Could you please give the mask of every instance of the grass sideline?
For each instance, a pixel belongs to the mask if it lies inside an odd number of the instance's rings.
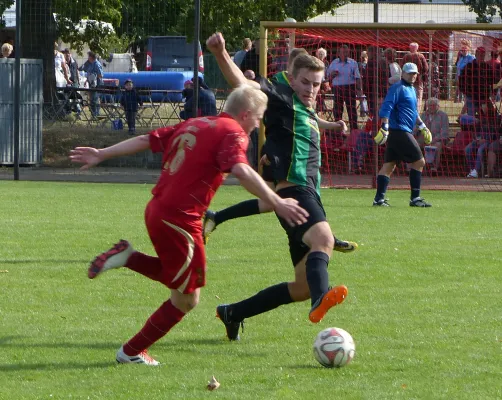
[[[353,255],[335,254],[330,264],[331,281],[349,286],[349,297],[317,326],[307,322],[308,303],[293,304],[248,320],[241,343],[225,342],[223,325],[213,316],[216,304],[238,300],[267,286],[293,277],[286,240],[273,214],[231,221],[215,230],[208,244],[208,284],[202,293],[201,303],[183,322],[151,349],[151,354],[165,364],[158,368],[115,364],[114,357],[118,347],[141,327],[146,319],[168,296],[165,288],[127,270],[112,271],[92,282],[85,277],[88,261],[122,237],[129,239],[138,250],[153,254],[143,222],[143,209],[150,196],[151,185],[18,182],[0,181],[0,213],[3,240],[0,248],[1,318],[0,399],[255,399],[501,399],[502,361],[501,231],[502,199],[500,193],[429,192],[423,194],[435,206],[429,210],[408,208],[408,191],[390,191],[391,208],[371,208],[372,190],[323,190],[322,195],[330,221],[340,237],[357,241],[361,248]],[[327,370],[317,364],[310,351],[316,333],[331,325],[350,331],[356,342],[356,356],[352,364],[339,370]],[[240,187],[223,187],[212,205],[217,209],[249,197]],[[208,392],[204,387],[213,374],[222,384],[216,392]]]

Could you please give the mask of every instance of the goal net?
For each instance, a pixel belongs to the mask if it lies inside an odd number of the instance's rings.
[[[501,89],[496,87],[501,77],[499,49],[501,26],[493,24],[461,25],[332,24],[306,23],[262,22],[262,37],[268,46],[267,57],[261,60],[263,71],[269,76],[286,69],[289,52],[294,47],[301,47],[325,61],[327,74],[316,103],[316,111],[321,118],[331,121],[342,119],[346,122],[350,132],[348,136],[329,131],[325,132],[321,140],[323,184],[329,187],[372,187],[379,169],[383,163],[385,148],[376,146],[372,138],[380,125],[378,111],[390,86],[401,79],[401,68],[406,61],[418,64],[419,73],[415,87],[418,100],[418,112],[433,134],[433,142],[426,146],[419,131],[414,132],[423,152],[426,163],[423,175],[423,187],[432,189],[501,191],[502,187]],[[409,187],[407,176],[408,164],[400,163],[396,168],[391,185]]]

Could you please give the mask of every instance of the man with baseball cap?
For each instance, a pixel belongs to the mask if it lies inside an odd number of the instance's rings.
[[[409,163],[411,167],[409,175],[411,192],[410,207],[432,207],[420,196],[421,176],[425,161],[418,143],[412,134],[415,124],[417,125],[426,145],[430,144],[432,140],[432,134],[421,119],[417,111],[417,96],[413,86],[418,74],[417,64],[411,63],[405,63],[402,69],[402,79],[390,87],[379,112],[381,127],[374,139],[379,146],[387,142],[384,158],[384,163],[377,176],[377,190],[372,206],[390,206],[385,196],[390,177],[398,161]]]

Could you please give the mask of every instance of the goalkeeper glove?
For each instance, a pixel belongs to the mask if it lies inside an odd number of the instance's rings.
[[[384,145],[387,140],[389,132],[388,133],[389,128],[389,124],[383,122],[377,134],[374,138],[375,143],[378,145]]]
[[[429,145],[432,141],[432,135],[430,131],[423,122],[419,125],[419,130],[423,136],[425,145]]]

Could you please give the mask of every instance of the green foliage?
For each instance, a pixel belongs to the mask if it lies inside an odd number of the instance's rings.
[[[372,208],[373,190],[322,190],[327,215],[338,236],[357,241],[361,247],[353,254],[334,253],[328,268],[332,284],[347,284],[350,296],[317,326],[307,322],[309,302],[288,305],[247,320],[241,342],[231,344],[224,339],[224,326],[214,317],[217,304],[241,300],[272,284],[294,278],[287,249],[287,239],[273,214],[236,219],[219,226],[207,244],[208,267],[207,286],[202,290],[200,304],[151,349],[151,354],[164,364],[157,369],[138,365],[117,365],[114,358],[118,348],[141,328],[150,314],[170,296],[167,288],[127,269],[113,270],[90,282],[86,276],[88,262],[123,236],[138,250],[154,255],[144,224],[144,206],[151,197],[151,185],[26,182],[0,182],[0,219],[2,223],[2,243],[0,250],[2,349],[0,399],[149,399],[307,400],[330,399],[358,400],[419,399],[489,400],[502,398],[500,265],[502,257],[500,218],[502,210],[501,193],[435,191],[424,194],[435,206],[430,209],[411,209],[408,205],[409,191],[389,191],[392,209]],[[332,325],[350,331],[356,343],[356,357],[350,365],[338,370],[323,369],[313,359],[311,347],[315,334]],[[250,197],[240,187],[224,187],[217,194],[213,206],[218,209]],[[210,394],[205,384],[214,374],[222,386]]]
[[[14,0],[0,0],[0,27],[1,27],[5,26],[5,22],[1,17],[5,11],[6,10],[14,4]]]
[[[502,1],[498,0],[462,0],[465,5],[469,6],[469,10],[474,12],[478,15],[476,19],[478,23],[491,23],[494,16],[498,13],[502,18]]]

